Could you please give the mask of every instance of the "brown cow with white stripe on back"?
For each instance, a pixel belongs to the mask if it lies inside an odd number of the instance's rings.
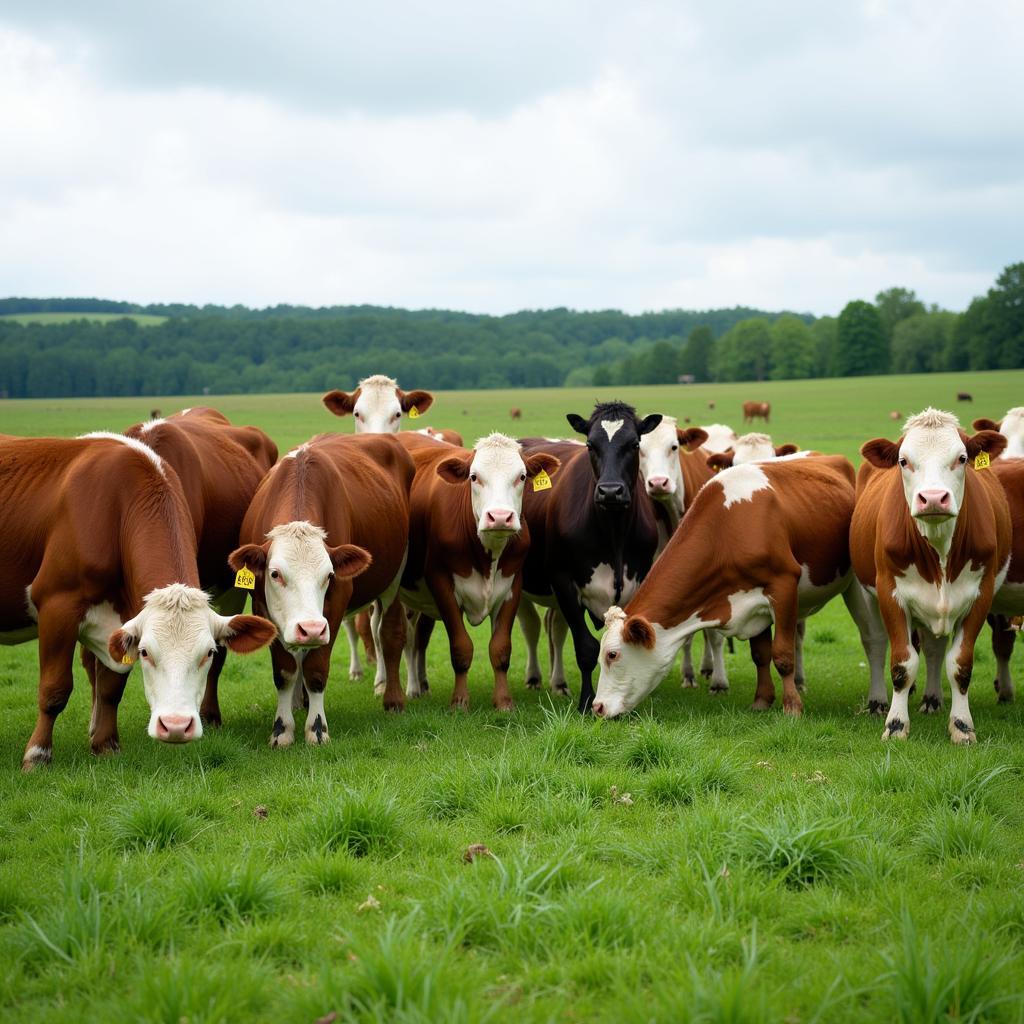
[[[867,463],[858,474],[858,501],[851,528],[851,550],[858,579],[874,597],[889,640],[893,697],[882,738],[906,739],[909,733],[908,697],[917,677],[919,658],[911,639],[916,627],[927,657],[939,658],[952,638],[944,663],[953,695],[948,734],[957,745],[976,741],[968,699],[975,643],[993,600],[1007,574],[1011,547],[1011,521],[1004,491],[987,464],[1004,450],[1006,439],[993,431],[981,431],[968,438],[953,415],[930,408],[908,419],[900,440],[874,439],[861,446]],[[884,693],[870,695],[877,703]]]

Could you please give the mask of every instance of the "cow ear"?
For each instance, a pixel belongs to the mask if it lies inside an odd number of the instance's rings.
[[[115,662],[129,664],[137,659],[138,637],[134,634],[130,624],[126,624],[112,633],[108,641],[108,651],[111,657]]]
[[[988,418],[978,418],[973,421],[972,426],[975,431],[981,431],[985,430],[992,431],[999,431],[1001,426],[1001,421],[997,422]]]
[[[585,435],[588,435],[588,430],[587,421],[577,414],[573,413],[566,414],[566,420],[575,432]]]
[[[248,568],[259,576],[266,568],[269,547],[269,543],[264,545],[250,544],[242,545],[230,554],[228,558],[228,564],[236,572],[244,568]]]
[[[648,650],[652,650],[656,642],[656,636],[652,625],[647,619],[639,615],[630,615],[626,620],[623,626],[622,636],[623,642],[642,647]]]
[[[436,468],[437,475],[445,482],[452,485],[460,485],[468,479],[473,456],[469,451],[460,455],[448,457],[439,463]]]
[[[322,401],[329,411],[338,416],[345,416],[352,413],[360,393],[358,389],[350,394],[340,390],[333,390],[323,395]]]
[[[343,544],[336,547],[328,547],[327,550],[336,576],[342,578],[348,578],[356,576],[367,570],[372,563],[372,555],[364,548],[351,544]]]
[[[899,456],[899,451],[902,440],[895,442],[890,441],[884,438],[877,438],[866,442],[861,447],[861,455],[872,465],[880,469],[891,468],[897,464]]]
[[[779,457],[794,454],[800,451],[799,446],[791,443],[776,446],[774,450],[777,457]]]
[[[676,428],[677,438],[681,446],[689,452],[693,452],[703,445],[708,440],[708,433],[699,427],[691,427],[684,430]]]
[[[524,460],[527,476],[531,478],[543,471],[550,475],[554,473],[559,467],[561,463],[559,459],[553,455],[543,452],[538,452],[526,456]]]
[[[416,390],[405,392],[398,390],[397,394],[403,412],[409,413],[414,407],[419,414],[424,413],[432,404],[434,399],[432,393],[422,390]]]
[[[973,460],[982,452],[986,453],[993,459],[997,458],[1004,450],[1007,444],[1007,438],[999,432],[986,429],[980,431],[967,439],[965,443],[969,459]]]
[[[640,421],[638,428],[638,432],[641,436],[651,432],[659,426],[663,418],[663,414],[650,414]]]
[[[706,463],[714,472],[730,468],[733,465],[734,453],[730,447],[726,452],[714,453],[707,458]]]
[[[266,646],[276,638],[277,630],[272,622],[259,616],[249,615],[237,615],[229,619],[221,617],[221,627],[216,638],[233,652],[239,654],[249,654]]]

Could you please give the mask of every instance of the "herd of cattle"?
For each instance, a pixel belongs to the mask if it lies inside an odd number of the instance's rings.
[[[95,753],[118,750],[117,711],[131,667],[140,661],[153,739],[187,743],[221,721],[217,685],[228,649],[243,655],[269,645],[278,700],[270,742],[280,748],[294,742],[295,710],[307,705],[304,738],[315,745],[330,740],[324,697],[338,631],[349,634],[351,676],[361,676],[360,637],[386,710],[427,692],[426,647],[437,619],[447,631],[454,682],[452,705],[466,707],[473,643],[465,624],[489,621],[495,707],[512,708],[508,676],[514,620],[518,618],[527,646],[526,686],[540,687],[541,607],[548,634],[551,690],[568,692],[561,652],[568,631],[581,677],[580,710],[611,718],[633,709],[666,676],[681,649],[683,685],[696,686],[690,647],[696,632],[705,638],[700,672],[716,693],[729,688],[722,651],[726,636],[748,639],[757,677],[754,709],[767,709],[776,700],[771,664],[782,678],[784,711],[802,712],[804,623],[833,598],[841,595],[859,631],[870,673],[869,709],[886,717],[883,739],[909,736],[908,706],[922,651],[927,669],[922,712],[941,710],[943,663],[953,696],[948,731],[955,744],[976,739],[968,699],[975,643],[987,618],[991,624],[1000,702],[1014,698],[1009,662],[1024,597],[1024,410],[1011,409],[1001,422],[977,420],[969,437],[951,414],[930,409],[908,418],[898,441],[868,440],[858,474],[847,458],[774,445],[766,434],[737,435],[727,426],[694,427],[614,401],[566,419],[582,440],[485,436],[468,450],[454,430],[400,430],[404,414],[416,416],[433,404],[429,391],[402,391],[390,377],[373,376],[351,393],[332,391],[322,400],[335,415],[355,417],[355,434],[321,434],[283,455],[261,429],[235,426],[213,409],[190,409],[115,433],[91,433],[75,439],[0,437],[0,530],[9,554],[0,575],[0,643],[39,642],[39,715],[22,760],[26,770],[51,760],[53,723],[70,698],[76,644],[92,686],[91,745]],[[745,403],[744,419],[770,416],[767,403]],[[891,704],[883,671],[890,649]],[[254,615],[242,614],[250,591]]]

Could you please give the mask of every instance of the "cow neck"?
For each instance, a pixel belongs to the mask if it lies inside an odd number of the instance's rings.
[[[667,502],[651,499],[653,510],[657,521],[665,526],[669,537],[674,534],[682,518],[682,512],[678,502],[674,499],[678,496],[673,495],[671,500]]]
[[[149,487],[137,494],[124,511],[121,533],[121,554],[123,578],[127,609],[133,618],[142,608],[144,598],[153,591],[177,583],[199,588],[196,539],[192,520],[183,498],[166,481],[153,479]]]
[[[638,474],[632,485],[632,499],[628,507],[620,511],[613,511],[602,509],[591,498],[592,520],[596,527],[595,534],[599,540],[602,552],[612,569],[615,590],[614,603],[618,604],[621,600],[624,584],[624,569],[626,540],[633,534],[635,525],[641,517],[640,502],[647,500],[645,494],[637,488],[643,487]]]

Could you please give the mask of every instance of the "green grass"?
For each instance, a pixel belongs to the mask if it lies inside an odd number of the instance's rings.
[[[26,325],[35,323],[47,325],[68,323],[84,320],[100,323],[106,323],[120,319],[131,319],[141,326],[146,327],[158,325],[166,320],[166,316],[147,314],[68,312],[42,312],[23,314],[8,314],[0,316],[0,319],[5,319]]]
[[[130,680],[119,719],[123,753],[97,760],[88,753],[89,684],[77,665],[72,700],[57,724],[53,766],[24,777],[19,760],[36,715],[35,645],[0,649],[0,1013],[4,1021],[314,1021],[330,1013],[356,1021],[1020,1021],[1024,968],[1024,704],[997,705],[987,630],[979,647],[971,701],[980,742],[973,749],[952,748],[943,716],[916,716],[907,745],[882,746],[881,722],[862,713],[868,681],[855,631],[841,602],[833,602],[808,628],[806,715],[800,722],[749,711],[755,676],[745,644],[726,657],[732,689],[722,696],[680,688],[677,668],[636,715],[614,723],[578,719],[569,701],[525,689],[523,643],[516,633],[510,677],[517,708],[510,716],[492,711],[484,630],[477,630],[469,715],[448,712],[451,677],[443,631],[437,630],[428,656],[432,691],[400,716],[384,716],[368,682],[349,682],[342,641],[327,691],[333,743],[271,751],[267,743],[276,705],[267,654],[229,658],[220,690],[226,725],[191,747],[160,747],[145,735],[148,712],[137,675]],[[737,423],[736,400],[763,395],[776,404],[776,437],[851,455],[866,437],[897,432],[885,414],[948,401],[959,386],[976,395],[967,415],[998,415],[1019,401],[1024,375],[1012,374],[621,391],[642,408]],[[310,396],[236,396],[224,399],[0,402],[0,432],[69,434],[127,425],[150,411],[206,401],[241,421],[263,424],[284,447],[338,423]],[[462,428],[469,439],[493,427],[562,434],[561,413],[588,410],[591,392],[441,394],[423,422]],[[494,856],[464,861],[472,843],[484,843]],[[525,410],[521,425],[503,418],[512,403]],[[1016,652],[1012,670],[1024,679],[1024,655]]]

